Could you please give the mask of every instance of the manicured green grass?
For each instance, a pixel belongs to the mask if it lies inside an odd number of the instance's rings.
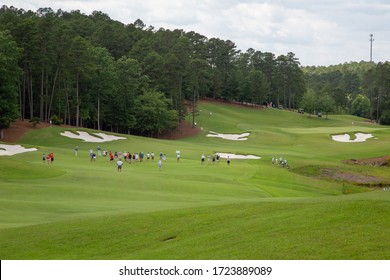
[[[380,177],[386,182],[390,182],[389,167],[352,166],[341,163],[343,159],[377,157],[389,154],[390,129],[350,116],[330,116],[326,119],[275,109],[258,110],[211,103],[201,103],[197,124],[204,129],[199,136],[174,141],[162,140],[126,135],[127,139],[103,143],[88,143],[64,137],[59,134],[68,129],[55,126],[30,132],[18,143],[36,147],[38,151],[7,157],[0,157],[0,259],[388,259],[390,255],[388,246],[390,222],[390,192],[377,188],[370,188],[317,176],[321,167]],[[133,164],[125,163],[122,173],[118,173],[115,164],[100,156],[94,163],[89,160],[89,149],[96,149],[98,145],[107,151],[154,152],[157,156],[161,151],[168,156],[161,171],[157,168],[157,160]],[[216,152],[226,152],[259,155],[261,160],[232,160],[230,167],[224,159],[218,164],[200,164],[201,153],[210,154]],[[339,143],[332,140],[330,135],[355,132],[372,133],[375,138],[361,143]],[[209,130],[221,133],[235,133],[252,132],[247,141],[234,141],[205,137]],[[281,157],[288,159],[290,169],[271,165],[271,157]],[[41,161],[41,154],[54,152],[55,160],[53,166]],[[182,159],[176,163],[175,150],[181,150]],[[74,155],[75,145],[79,146],[79,156]]]

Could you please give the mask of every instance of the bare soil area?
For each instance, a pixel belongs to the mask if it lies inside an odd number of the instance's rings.
[[[3,139],[0,140],[2,141],[12,143],[16,142],[22,138],[27,131],[34,129],[39,129],[44,128],[50,126],[48,123],[41,123],[37,125],[34,127],[32,123],[27,120],[17,120],[16,122],[12,123],[10,128],[6,129],[3,130]]]
[[[197,134],[201,133],[201,129],[196,127],[194,129],[187,121],[183,120],[182,120],[178,128],[172,131],[168,131],[161,134],[160,134],[158,138],[161,139],[175,140],[184,138],[199,135]]]
[[[380,157],[364,159],[354,159],[344,160],[343,163],[350,164],[366,165],[375,166],[389,166],[390,158],[390,156],[384,156]]]
[[[384,178],[367,175],[339,171],[334,169],[321,169],[321,177],[331,178],[332,179],[340,181],[347,181],[347,182],[359,185],[377,186],[388,185],[389,183],[384,182]]]

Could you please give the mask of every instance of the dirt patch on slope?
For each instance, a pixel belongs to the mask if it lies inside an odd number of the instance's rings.
[[[34,127],[32,123],[27,120],[18,120],[11,124],[10,128],[4,129],[3,132],[4,137],[0,140],[2,141],[12,143],[19,141],[24,135],[27,131],[35,129],[39,129],[44,128],[50,126],[48,123],[42,123],[38,124]]]
[[[160,134],[158,138],[160,139],[175,140],[190,137],[195,136],[201,133],[201,129],[197,127],[193,128],[192,127],[187,121],[183,120],[182,120],[179,125],[175,130],[163,132],[164,133]]]
[[[237,107],[248,108],[256,109],[260,110],[265,108],[265,106],[263,105],[254,104],[242,102],[228,101],[220,99],[202,99],[198,101],[200,102],[198,103],[209,103],[220,104],[229,105]]]
[[[347,170],[343,170],[339,168],[316,165],[310,165],[301,167],[292,169],[292,171],[304,176],[322,180],[331,180],[345,182],[350,184],[371,187],[377,187],[390,186],[390,179],[388,176],[382,177],[370,175],[363,173],[358,171],[354,172]]]
[[[342,161],[343,163],[350,164],[366,165],[375,166],[389,166],[390,158],[390,156],[384,156],[380,157],[364,159],[351,159]]]
[[[334,169],[321,169],[321,177],[331,178],[331,179],[340,181],[344,181],[355,184],[359,185],[376,186],[388,185],[389,183],[384,182],[384,178],[368,175],[366,175],[348,172],[339,171]]]

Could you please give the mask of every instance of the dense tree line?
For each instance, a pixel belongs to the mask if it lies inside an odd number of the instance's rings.
[[[77,10],[69,12],[42,8],[35,12],[4,6],[0,10],[1,53],[12,53],[12,58],[8,64],[1,64],[1,71],[9,71],[1,79],[1,96],[7,94],[12,113],[10,119],[18,112],[20,118],[61,121],[67,124],[121,132],[154,135],[166,129],[174,128],[188,112],[188,107],[195,111],[198,98],[211,98],[259,104],[271,103],[289,108],[297,108],[306,90],[304,76],[298,60],[293,53],[276,57],[274,54],[250,49],[245,52],[239,51],[233,41],[206,37],[193,31],[155,29],[138,20],[131,24],[126,24],[113,20],[106,14],[96,11],[88,16]],[[8,124],[2,123],[2,128]]]
[[[141,20],[126,24],[113,20],[106,14],[96,11],[88,16],[77,10],[69,12],[42,8],[35,12],[4,6],[0,10],[0,129],[8,126],[15,118],[40,120],[119,132],[147,135],[156,135],[165,130],[175,128],[188,113],[196,114],[196,104],[200,98],[210,98],[258,104],[272,104],[290,109],[304,107],[307,112],[350,113],[369,118],[385,123],[390,123],[390,63],[355,62],[325,67],[301,67],[298,58],[292,53],[276,56],[272,53],[249,49],[245,51],[238,50],[233,41],[209,38],[193,31],[155,29],[151,26],[147,27]]]
[[[1,132],[0,139],[2,139],[2,128],[6,128],[9,127],[10,123],[17,118],[18,114],[17,99],[17,78],[20,74],[20,70],[18,66],[18,61],[21,55],[21,49],[17,47],[17,45],[8,31],[4,32],[0,31],[0,134]]]
[[[305,67],[302,69],[305,74],[305,80],[308,89],[303,98],[303,103],[310,112],[317,111],[343,113],[349,113],[374,120],[383,124],[390,125],[390,62],[379,63],[367,62],[356,62],[346,63],[338,65],[325,67]]]

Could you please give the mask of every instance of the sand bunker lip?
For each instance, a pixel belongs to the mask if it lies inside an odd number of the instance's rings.
[[[24,148],[24,147],[20,145],[16,145],[0,144],[0,156],[12,156],[12,155],[28,152],[38,151],[37,150],[36,148]]]
[[[75,134],[69,131],[66,131],[61,133],[61,135],[69,138],[76,139],[80,139],[86,142],[100,143],[112,141],[117,140],[123,140],[127,138],[123,137],[120,137],[112,135],[108,135],[104,133],[94,133],[92,134],[99,136],[97,137],[92,135],[86,132],[81,131],[77,131],[78,134]]]
[[[253,155],[243,155],[228,153],[219,153],[220,157],[223,158],[227,159],[229,156],[229,159],[261,159],[261,157]]]
[[[225,139],[227,140],[240,141],[248,140],[250,133],[234,134],[224,134],[211,131],[208,132],[210,133],[205,136],[208,137],[213,137]]]
[[[341,142],[350,143],[359,142],[363,142],[370,138],[374,137],[373,136],[372,134],[356,133],[355,134],[356,138],[352,140],[350,139],[350,135],[348,134],[337,135],[333,135],[332,138],[334,141]]]

